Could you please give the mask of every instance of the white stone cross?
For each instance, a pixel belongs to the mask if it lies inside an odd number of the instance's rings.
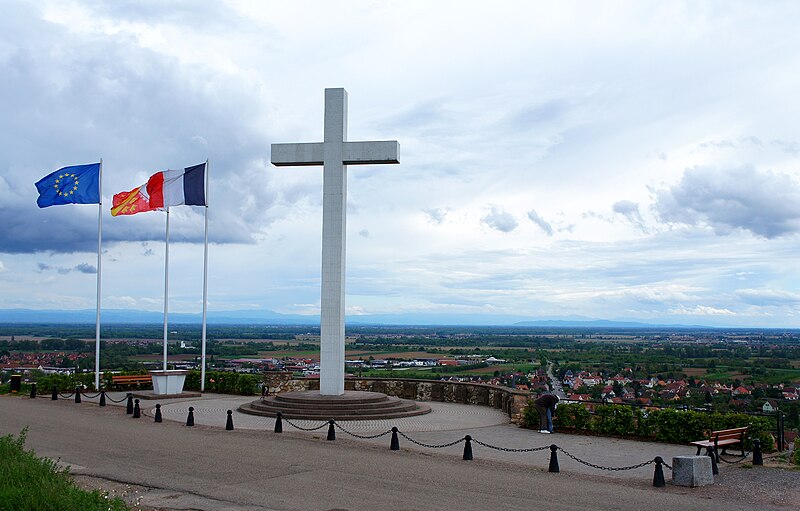
[[[347,142],[347,92],[342,88],[329,89],[325,90],[324,137],[323,143],[305,143],[271,144],[271,163],[276,166],[298,166],[323,165],[323,216],[322,249],[321,318],[320,394],[336,396],[344,394],[345,346],[345,282],[347,165],[354,165],[399,163],[399,145],[397,141]]]

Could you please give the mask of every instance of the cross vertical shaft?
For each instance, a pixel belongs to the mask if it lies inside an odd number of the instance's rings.
[[[347,139],[347,95],[345,89],[325,89],[323,190],[323,222],[320,345],[320,393],[324,395],[340,395],[344,393],[345,348],[344,344],[345,334],[346,205],[347,189],[347,166],[343,164],[344,143]]]
[[[325,89],[324,137],[321,143],[272,144],[271,162],[276,166],[323,165],[323,214],[321,300],[320,394],[335,396],[344,394],[345,334],[345,292],[347,165],[399,163],[399,144],[395,141],[347,142],[347,92],[343,89]]]

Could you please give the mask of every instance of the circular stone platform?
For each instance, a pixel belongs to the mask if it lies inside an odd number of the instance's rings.
[[[306,391],[304,392],[289,392],[263,398],[241,405],[238,410],[243,413],[271,417],[275,417],[277,412],[281,412],[283,417],[290,419],[332,419],[341,421],[348,420],[369,420],[408,417],[426,414],[431,411],[430,406],[376,392],[347,391],[342,395],[336,396],[322,395],[317,391]]]

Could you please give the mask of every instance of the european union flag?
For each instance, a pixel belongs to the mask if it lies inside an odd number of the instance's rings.
[[[37,200],[37,204],[41,208],[57,205],[74,203],[83,204],[99,204],[100,200],[99,179],[100,163],[89,164],[64,167],[46,176],[36,183],[36,187],[40,194]]]

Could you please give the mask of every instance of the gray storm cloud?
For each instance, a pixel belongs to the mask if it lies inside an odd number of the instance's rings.
[[[708,225],[719,234],[726,234],[737,229],[749,231],[758,236],[771,239],[796,233],[800,228],[800,184],[788,175],[769,172],[760,172],[751,166],[745,166],[727,169],[697,166],[686,170],[680,182],[669,188],[658,192],[654,208],[661,219],[666,222],[694,225]]]
[[[209,240],[216,243],[254,243],[253,234],[273,221],[275,195],[271,190],[265,159],[270,144],[256,121],[268,109],[257,79],[234,79],[223,74],[211,74],[200,65],[185,64],[142,47],[123,34],[106,35],[102,45],[92,43],[91,37],[73,33],[66,37],[64,28],[41,19],[34,7],[19,4],[10,7],[14,14],[0,19],[0,63],[6,71],[0,85],[0,96],[20,99],[5,104],[6,131],[0,141],[0,252],[13,253],[96,251],[97,236],[97,208],[90,205],[68,205],[37,209],[34,182],[61,166],[104,160],[103,183],[103,243],[164,239],[164,217],[160,212],[113,218],[108,214],[113,194],[139,186],[151,174],[167,168],[178,168],[211,159]],[[203,243],[202,209],[174,208],[176,222],[171,222],[171,238],[178,242]],[[233,117],[228,112],[242,112]]]

